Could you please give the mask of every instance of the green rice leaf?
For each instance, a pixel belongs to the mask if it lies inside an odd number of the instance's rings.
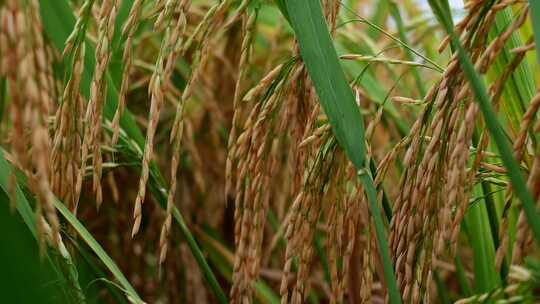
[[[71,226],[76,230],[79,235],[106,266],[124,289],[124,291],[129,300],[135,303],[144,303],[127,279],[118,267],[101,246],[79,220],[59,201],[55,200],[54,204],[56,209],[60,212]]]
[[[69,253],[57,251],[51,248],[47,248],[46,255],[48,261],[61,279],[63,279],[69,288],[66,288],[72,295],[78,302],[84,302],[85,298],[78,280],[78,271]],[[35,216],[31,206],[19,184],[15,182],[13,192],[15,196],[14,198],[16,201],[16,209],[18,213],[34,238],[37,239]],[[3,152],[0,148],[0,190],[7,195],[10,193],[9,177],[12,171],[12,169],[8,162],[4,159]],[[58,256],[58,265],[53,260],[52,256]]]
[[[62,203],[57,200],[54,201],[55,207],[75,230],[106,266],[121,285],[129,299],[135,303],[144,303],[118,267],[101,246],[93,237],[90,233],[67,208]],[[20,188],[16,186],[15,192],[17,203],[17,208],[23,219],[33,234],[35,234],[34,216],[32,210]],[[12,171],[11,167],[4,158],[2,153],[0,152],[0,180],[0,188],[7,193],[8,185],[8,176]]]
[[[299,43],[301,55],[319,97],[322,106],[331,124],[335,136],[349,158],[357,168],[363,168],[365,159],[364,134],[364,127],[362,118],[354,97],[339,63],[338,57],[331,39],[318,1],[299,0],[286,2],[292,25]]]
[[[540,68],[540,1],[536,0],[529,0],[529,4],[530,14],[532,22],[532,28],[534,32],[535,41],[536,43],[536,53],[538,65],[539,70]]]
[[[363,120],[357,104],[341,67],[326,24],[319,1],[305,0],[288,0],[286,2],[289,19],[294,30],[298,41],[302,58],[319,97],[320,102],[330,122],[334,135],[350,160],[359,171],[359,177],[367,193],[371,212],[375,222],[376,233],[383,264],[384,274],[390,298],[391,303],[401,303],[390,257],[381,214],[376,198],[376,191],[371,177],[365,167],[365,140]]]

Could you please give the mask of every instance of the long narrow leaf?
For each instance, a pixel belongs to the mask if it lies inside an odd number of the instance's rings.
[[[286,2],[289,19],[294,30],[299,44],[301,55],[317,93],[321,104],[330,122],[334,135],[350,160],[359,171],[359,177],[365,188],[374,220],[378,242],[383,264],[385,280],[392,303],[401,303],[390,257],[380,210],[376,200],[376,191],[371,177],[365,167],[365,141],[363,121],[358,107],[355,103],[355,99],[342,70],[325,21],[319,1],[307,0],[288,0]]]
[[[536,45],[536,53],[537,57],[538,67],[540,70],[540,1],[536,0],[529,0],[529,2],[532,24],[532,28],[533,28]]]
[[[9,196],[5,192],[0,190],[0,228],[2,232],[0,236],[0,266],[2,270],[2,276],[0,276],[0,291],[2,295],[2,303],[30,303],[51,304],[58,303],[73,304],[84,303],[84,300],[80,301],[69,295],[69,287],[64,284],[61,273],[57,271],[55,263],[47,256],[47,261],[40,257],[38,245],[35,238],[19,215],[11,211],[9,205]]]
[[[286,2],[292,25],[299,43],[301,55],[319,97],[322,106],[332,126],[333,131],[339,143],[343,147],[349,158],[357,168],[363,168],[365,159],[364,134],[363,121],[354,97],[339,63],[337,55],[324,20],[321,7],[318,1],[299,0]]]
[[[56,199],[54,203],[56,208],[76,231],[79,235],[95,253],[105,265],[122,286],[129,300],[138,303],[144,303],[142,300],[118,267],[101,246],[94,238],[91,234],[75,216],[59,201]]]
[[[57,200],[54,201],[55,207],[75,230],[106,266],[111,272],[125,290],[126,294],[130,300],[139,303],[144,303],[118,267],[99,244],[82,224],[62,203]],[[28,203],[22,203],[27,201],[25,200],[24,195],[18,186],[16,186],[15,193],[17,201],[17,206],[24,220],[32,232],[35,233],[33,224],[34,220],[32,211]],[[8,176],[12,171],[11,167],[6,161],[0,150],[0,177],[0,188],[6,192],[8,188]]]
[[[50,248],[46,253],[46,257],[48,261],[60,277],[63,277],[69,285],[74,298],[76,298],[78,302],[84,302],[84,296],[78,280],[78,271],[69,253],[63,248],[62,252]],[[11,194],[12,193],[16,202],[16,209],[28,229],[34,238],[37,239],[37,233],[36,228],[35,215],[30,204],[18,183],[14,183]],[[4,192],[7,196],[10,192],[10,184],[9,177],[12,171],[11,167],[4,157],[2,150],[0,148],[0,191]],[[58,256],[59,265],[53,261],[53,256]]]

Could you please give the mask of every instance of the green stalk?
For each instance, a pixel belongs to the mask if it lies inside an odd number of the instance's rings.
[[[481,184],[481,188],[483,196],[485,203],[487,213],[494,247],[498,248],[500,244],[499,235],[499,221],[494,199],[491,194],[492,192],[492,186],[488,183],[482,180]],[[503,259],[503,263],[501,267],[501,278],[505,277],[508,271],[508,267],[506,259]]]
[[[384,212],[384,214],[388,223],[390,223],[392,218],[393,210],[392,212],[392,207],[389,199],[384,188],[384,186],[382,182],[377,188],[377,192],[382,192],[382,204]],[[371,176],[375,176],[375,178],[377,173],[376,170],[377,166],[375,161],[374,159],[370,159],[369,166],[370,164],[370,170]]]
[[[366,157],[365,140],[363,120],[352,92],[346,80],[342,70],[326,24],[319,1],[305,0],[288,0],[286,3],[287,11],[300,48],[300,52],[306,66],[309,75],[314,85],[322,106],[331,124],[334,135],[346,154],[358,171],[358,176],[367,194],[371,213],[374,219],[379,248],[382,259],[385,281],[387,285],[390,303],[401,303],[401,299],[399,294],[387,243],[380,209],[377,203],[376,192],[369,170],[365,165]]]

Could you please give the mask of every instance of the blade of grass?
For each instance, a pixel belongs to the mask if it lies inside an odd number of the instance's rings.
[[[365,159],[364,134],[363,121],[351,90],[346,80],[340,65],[325,22],[320,5],[314,1],[299,0],[286,2],[292,25],[298,41],[301,55],[318,95],[322,106],[331,124],[333,132],[337,140],[344,149],[347,155],[357,168],[363,168]]]
[[[429,3],[433,10],[439,12],[443,25],[450,37],[453,46],[457,51],[459,62],[470,85],[476,100],[479,106],[489,131],[494,140],[499,151],[504,165],[508,172],[508,175],[515,194],[521,202],[523,206],[527,220],[532,230],[537,244],[540,245],[540,217],[537,212],[533,198],[526,185],[526,182],[520,170],[519,164],[515,160],[511,146],[498,120],[483,82],[479,75],[476,71],[466,51],[457,37],[454,33],[451,16],[449,12],[445,12],[436,1],[430,0]]]
[[[65,250],[61,251],[48,248],[46,255],[47,259],[62,280],[63,278],[71,288],[70,291],[79,303],[85,301],[83,293],[78,280],[78,272],[72,259],[68,252]],[[23,221],[33,236],[33,237],[37,239],[35,216],[30,203],[18,183],[15,183],[14,193],[16,202],[16,208]],[[2,150],[0,148],[0,190],[6,194],[10,193],[9,180],[9,176],[12,171],[11,167],[4,158]],[[57,256],[58,266],[53,260],[53,256]]]
[[[538,67],[540,70],[540,1],[534,0],[529,0],[530,17],[532,21],[532,26],[534,33],[535,40],[536,46],[536,53],[537,57]]]
[[[79,235],[99,258],[105,265],[122,286],[129,300],[138,303],[144,303],[130,283],[115,263],[91,234],[75,216],[59,201],[55,199],[54,203],[55,207],[64,217],[71,226],[76,230]]]
[[[0,232],[0,265],[2,272],[0,279],[0,291],[2,295],[2,303],[39,303],[43,304],[64,303],[68,304],[83,303],[70,296],[64,283],[61,274],[59,277],[56,266],[48,255],[46,259],[39,254],[40,250],[34,236],[19,214],[10,209],[10,199],[7,193],[0,190]]]
[[[320,100],[322,106],[332,126],[333,133],[351,161],[359,171],[359,177],[365,188],[369,201],[371,213],[374,219],[377,238],[382,259],[385,279],[391,303],[401,303],[390,257],[381,214],[376,198],[376,191],[371,177],[365,167],[364,127],[362,118],[352,92],[346,80],[342,70],[326,24],[324,19],[319,1],[303,0],[287,0],[286,4],[290,20],[300,47],[300,52]]]
[[[16,203],[16,208],[25,223],[30,230],[33,235],[36,236],[36,228],[33,210],[29,203],[26,199],[23,192],[17,183],[15,185],[14,192]],[[3,150],[0,148],[0,188],[6,193],[10,193],[9,180],[9,176],[11,173],[11,167],[5,159],[3,154]]]
[[[75,230],[106,266],[123,287],[125,292],[129,299],[138,303],[144,303],[133,288],[120,270],[114,262],[103,249],[90,233],[66,207],[59,201],[55,199],[54,202],[55,207]],[[26,200],[20,188],[16,185],[16,189],[17,208],[21,210],[20,214],[30,229],[35,235],[35,228],[32,209]],[[11,167],[4,158],[4,157],[0,149],[0,186],[5,192],[8,188],[8,176],[12,171]]]
[[[101,289],[94,287],[96,286],[90,287],[91,284],[106,277],[106,270],[104,270],[100,262],[90,251],[84,242],[71,242],[75,246],[80,257],[78,260],[78,266],[81,275],[80,280],[82,285],[86,286],[86,297],[89,303],[101,303],[99,301]],[[113,298],[114,303],[120,304],[124,304],[128,303],[125,297],[114,284],[105,284],[105,287],[110,293]]]

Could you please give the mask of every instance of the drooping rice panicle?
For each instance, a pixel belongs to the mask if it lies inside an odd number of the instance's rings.
[[[0,26],[7,31],[2,35],[6,38],[5,54],[10,61],[3,71],[7,79],[12,99],[9,110],[13,119],[13,127],[11,135],[11,140],[16,157],[15,161],[24,171],[30,172],[28,183],[30,188],[37,195],[36,214],[36,220],[40,249],[43,254],[45,239],[45,225],[50,227],[50,241],[52,246],[58,247],[61,241],[59,221],[53,203],[54,197],[52,191],[50,179],[50,161],[51,145],[48,133],[48,118],[54,99],[54,91],[50,81],[51,68],[47,60],[48,55],[42,32],[42,28],[37,1],[31,1],[21,4],[16,1],[9,1],[1,9]]]
[[[183,104],[189,96],[185,94],[191,84],[188,83],[186,90],[177,103],[176,115],[173,128],[171,135],[174,131],[175,136],[171,136],[170,140],[173,144],[173,154],[171,160],[171,181],[167,197],[167,205],[166,209],[165,222],[161,231],[160,238],[160,256],[159,260],[160,264],[164,261],[167,253],[168,245],[168,239],[170,232],[172,220],[172,210],[174,203],[177,184],[177,171],[180,159],[180,147],[183,131]],[[180,17],[172,35],[177,35],[179,39],[182,37],[185,30],[186,22],[186,13],[189,8],[189,1],[182,1],[179,8],[180,12]],[[177,52],[180,48],[182,40],[178,40],[177,40],[176,44],[169,46],[175,48]],[[171,65],[170,69],[173,69],[174,57],[170,57],[168,61]],[[175,51],[170,56],[178,56],[179,54],[174,53]],[[198,73],[196,68],[194,73]]]
[[[127,37],[124,43],[124,49],[122,58],[124,65],[122,81],[119,93],[119,97],[118,106],[111,124],[111,127],[113,131],[111,142],[114,147],[118,141],[120,130],[120,120],[124,111],[130,82],[129,83],[131,69],[133,64],[133,42],[135,34],[141,22],[141,11],[143,6],[144,0],[136,0],[133,5],[129,13],[129,16],[122,29],[122,35]]]
[[[177,45],[180,38],[180,31],[185,21],[182,16],[176,20],[172,20],[172,13],[178,9],[184,1],[168,0],[163,11],[158,17],[155,27],[165,26],[165,37],[161,45],[155,68],[150,80],[149,86],[149,90],[151,97],[151,105],[149,115],[149,122],[146,134],[146,140],[141,167],[141,174],[138,193],[135,202],[134,215],[134,222],[132,230],[132,236],[135,236],[139,230],[142,218],[142,205],[145,199],[147,183],[149,174],[149,167],[153,156],[154,144],[154,138],[164,99],[165,88],[170,78],[174,65],[175,59],[179,52]]]
[[[92,149],[93,181],[93,190],[96,196],[96,204],[99,209],[103,200],[101,183],[102,171],[101,136],[101,130],[104,103],[106,98],[107,86],[105,75],[112,53],[111,47],[114,30],[114,26],[118,12],[118,7],[119,1],[115,0],[105,0],[100,9],[98,24],[98,38],[96,49],[96,64],[90,90],[90,97],[85,116],[85,135],[82,143],[83,155],[82,159],[83,171],[86,161],[84,151]]]

